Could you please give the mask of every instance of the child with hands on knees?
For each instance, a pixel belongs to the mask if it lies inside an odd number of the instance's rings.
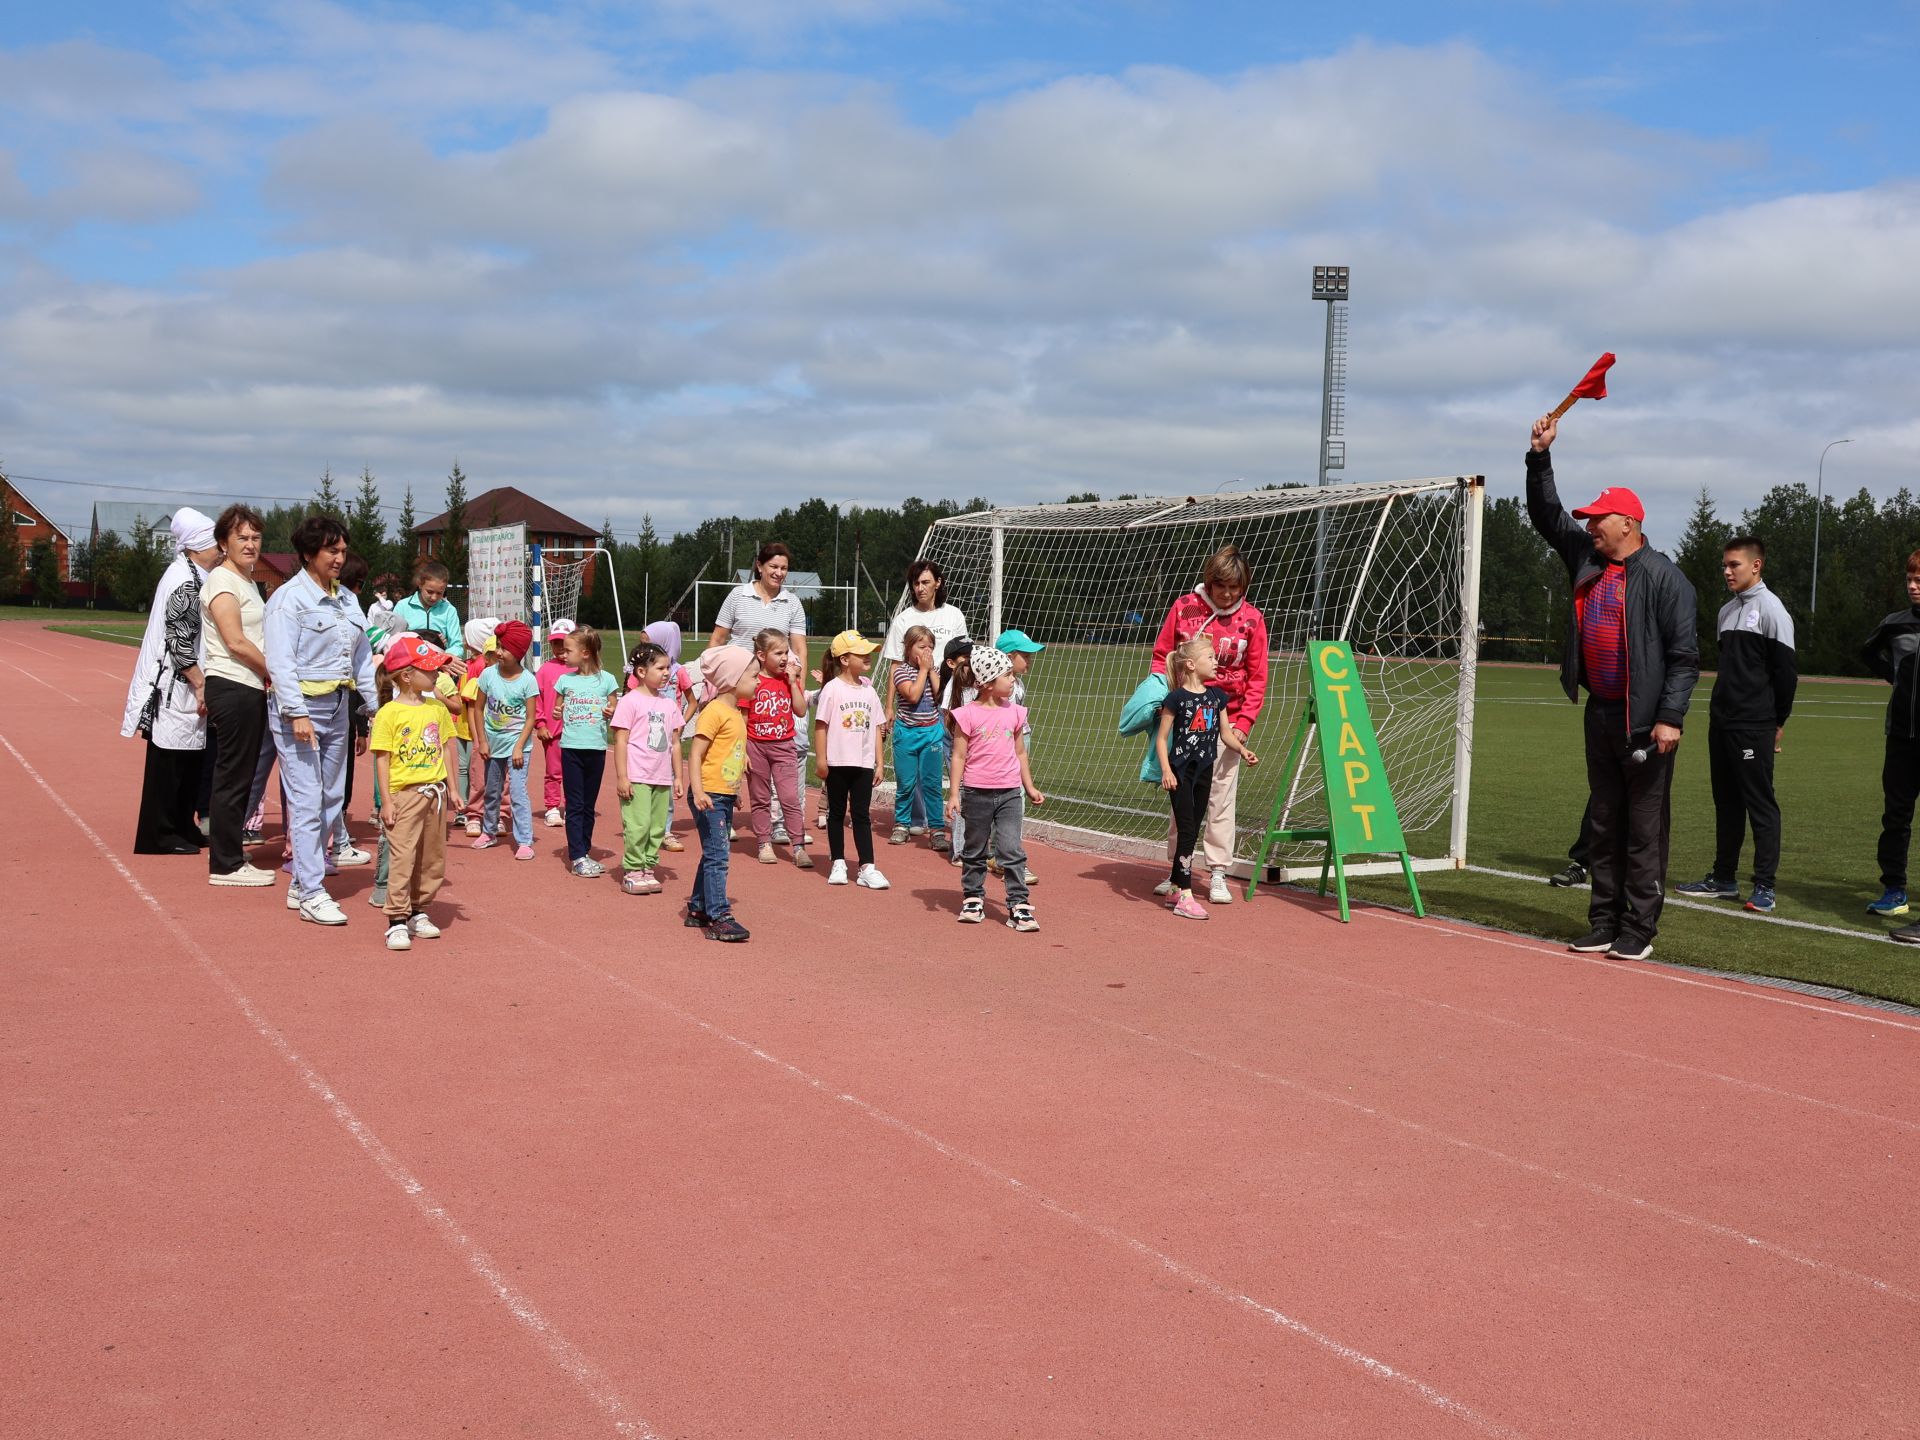
[[[828,879],[830,885],[847,885],[849,880],[844,851],[844,829],[850,809],[859,868],[855,884],[863,888],[885,890],[890,884],[874,863],[871,821],[872,790],[881,773],[877,742],[885,717],[883,702],[865,675],[869,656],[879,647],[852,629],[835,636],[822,671],[825,680],[817,698],[814,758],[826,794],[828,842],[832,863]]]
[[[605,869],[591,854],[596,804],[602,784],[610,735],[608,722],[613,713],[620,685],[601,665],[601,637],[591,626],[579,626],[567,638],[567,657],[574,669],[556,680],[554,717],[561,753],[570,872],[584,879],[604,875]]]
[[[747,714],[747,785],[752,826],[758,845],[758,861],[764,865],[776,863],[772,806],[776,794],[782,815],[794,817],[794,823],[785,829],[797,869],[814,869],[814,863],[807,852],[796,733],[796,714],[803,726],[808,705],[799,663],[792,657],[788,633],[771,627],[756,632],[753,651],[760,672]]]
[[[699,713],[688,761],[689,785],[702,854],[695,873],[684,924],[703,929],[708,939],[729,943],[747,942],[751,933],[733,917],[727,891],[731,826],[746,767],[747,728],[741,707],[750,703],[760,679],[758,664],[746,649],[725,645],[707,650],[701,658],[703,683],[712,690],[712,698]]]
[[[1022,827],[1024,798],[1038,807],[1046,799],[1034,784],[1025,742],[1026,710],[1010,700],[1014,682],[1009,656],[993,647],[974,646],[969,661],[978,692],[976,699],[953,710],[955,790],[948,809],[957,835],[964,834],[962,858],[963,899],[958,919],[964,924],[984,921],[984,888],[989,853],[1000,859],[1006,889],[1009,928],[1027,933],[1040,929],[1029,901]]]
[[[433,939],[441,934],[425,911],[443,883],[446,835],[442,814],[448,802],[449,761],[454,740],[453,717],[434,694],[436,676],[452,659],[442,648],[411,636],[401,636],[388,646],[382,665],[394,688],[394,697],[381,706],[372,723],[370,740],[381,798],[381,822],[389,853],[386,947],[393,951],[410,950],[414,939]]]
[[[672,800],[685,795],[685,776],[678,738],[685,721],[671,678],[672,661],[661,645],[643,641],[629,656],[629,674],[635,686],[619,698],[612,719],[616,792],[620,802],[625,847],[623,892],[634,895],[657,894],[665,887],[653,871],[669,826]]]
[[[489,639],[492,663],[480,669],[469,668],[469,682],[475,689],[481,717],[474,728],[477,752],[484,764],[484,792],[482,832],[472,845],[476,849],[494,848],[503,819],[510,821],[516,860],[533,860],[531,804],[528,792],[527,759],[536,720],[539,682],[522,664],[532,645],[532,632],[524,622],[504,621]],[[501,815],[503,792],[508,815]]]
[[[1220,667],[1211,638],[1203,633],[1183,642],[1169,654],[1169,669],[1174,682],[1161,708],[1155,742],[1163,790],[1169,792],[1175,828],[1175,849],[1170,878],[1171,907],[1176,917],[1205,920],[1209,913],[1193,897],[1191,871],[1194,849],[1207,815],[1217,752],[1222,745],[1239,756],[1248,767],[1258,766],[1258,758],[1233,726],[1221,723],[1233,698],[1214,682]]]

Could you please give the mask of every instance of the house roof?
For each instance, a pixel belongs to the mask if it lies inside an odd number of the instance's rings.
[[[524,523],[530,534],[552,534],[589,540],[598,536],[598,529],[584,524],[514,487],[504,485],[468,499],[464,509],[468,528]],[[446,528],[447,514],[443,512],[415,526],[415,534],[439,533]]]
[[[100,536],[112,531],[122,542],[130,542],[137,526],[143,519],[150,529],[167,532],[175,506],[149,501],[100,501],[94,503],[92,513],[93,534]]]
[[[302,568],[296,554],[292,552],[263,552],[259,556],[259,560],[269,566],[284,579],[291,578]]]
[[[32,517],[57,532],[70,542],[72,537],[67,530],[49,517],[45,510],[31,500],[12,477],[0,475],[0,481],[4,483],[9,496],[21,513],[31,512]]]

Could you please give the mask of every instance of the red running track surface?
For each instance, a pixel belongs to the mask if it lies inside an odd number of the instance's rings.
[[[130,855],[142,754],[116,735],[131,652],[13,624],[0,627],[0,794],[14,830],[0,999],[3,1435],[599,1436],[1885,1436],[1919,1431],[1920,1248],[1915,1248],[1920,1021],[1361,908],[1352,926],[1285,890],[1184,924],[1151,902],[1149,867],[1038,850],[1040,934],[956,927],[957,874],[924,848],[882,849],[895,889],[875,894],[737,854],[732,889],[753,943],[719,947],[678,925],[692,852],[671,858],[667,896],[638,898],[563,873],[558,831],[538,828],[539,864],[452,845],[438,941],[389,955],[361,867],[334,884],[352,922],[340,931],[298,923],[276,890],[210,890],[202,861]],[[598,838],[618,840],[609,793]]]

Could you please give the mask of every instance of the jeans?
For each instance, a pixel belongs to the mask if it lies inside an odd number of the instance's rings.
[[[870,813],[875,770],[866,767],[832,766],[823,782],[828,812],[826,826],[830,857],[835,863],[844,859],[844,829],[850,807],[857,858],[862,866],[873,863],[874,857]]]
[[[316,744],[308,746],[294,740],[291,718],[275,714],[274,731],[287,807],[287,832],[292,844],[294,885],[301,898],[322,892],[328,857],[327,846],[344,804],[345,758],[352,741],[346,690],[340,689],[324,695],[303,697]]]
[[[962,787],[961,808],[965,821],[966,847],[962,854],[962,895],[971,898],[984,896],[987,859],[990,853],[1000,861],[1009,906],[1026,904],[1029,894],[1026,878],[1026,860],[1022,832],[1024,791],[1020,788],[990,789]]]
[[[212,675],[205,680],[210,734],[221,737],[213,768],[210,808],[209,873],[225,876],[241,868],[247,859],[242,843],[252,777],[267,727],[267,701],[264,689]]]
[[[1623,708],[1589,700],[1585,713],[1586,761],[1592,801],[1593,842],[1589,917],[1594,929],[1653,941],[1663,907],[1670,837],[1670,791],[1675,755],[1659,753],[1647,739],[1648,758],[1634,764],[1627,759],[1634,745],[1627,732]]]
[[[597,798],[601,787],[607,752],[603,749],[561,747],[569,863],[590,857]]]
[[[688,907],[691,914],[714,920],[725,918],[731,913],[726,894],[730,849],[728,831],[732,824],[736,802],[736,796],[710,793],[711,807],[703,811],[694,806],[693,811],[700,839],[701,857],[695,872]]]
[[[894,817],[897,826],[908,827],[920,822],[930,829],[944,829],[941,784],[945,754],[943,725],[905,726],[896,721],[892,733],[895,785]]]
[[[1194,849],[1207,814],[1213,779],[1213,767],[1209,765],[1188,771],[1173,771],[1178,787],[1169,793],[1175,828],[1175,853],[1171,863],[1170,881],[1177,890],[1190,890],[1192,886],[1191,868]]]
[[[483,812],[483,835],[495,835],[499,818],[503,787],[507,793],[512,835],[516,846],[529,846],[532,842],[532,825],[526,766],[516,767],[511,763],[511,741],[502,741],[499,751],[490,751],[486,764]]]

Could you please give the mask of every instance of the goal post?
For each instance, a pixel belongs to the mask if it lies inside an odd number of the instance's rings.
[[[1154,639],[1171,604],[1196,586],[1208,555],[1235,544],[1253,572],[1247,599],[1261,610],[1270,636],[1265,700],[1251,741],[1266,763],[1240,772],[1235,853],[1237,873],[1248,874],[1273,802],[1284,793],[1283,822],[1301,828],[1325,813],[1324,782],[1316,765],[1286,771],[1287,743],[1308,705],[1307,643],[1314,639],[1345,639],[1353,648],[1416,869],[1464,867],[1471,768],[1483,482],[1477,475],[1429,479],[987,509],[934,522],[919,552],[942,565],[950,601],[962,609],[978,642],[1016,626],[1047,645],[1027,677],[1036,782],[1049,799],[1026,818],[1035,835],[1074,848],[1160,860],[1165,854],[1170,811],[1162,791],[1139,780],[1147,737],[1119,735],[1119,711],[1150,670]],[[1320,846],[1299,843],[1268,858],[1284,879],[1320,874]],[[1350,866],[1349,874],[1401,873],[1395,862]]]
[[[605,559],[605,579],[613,604],[617,630],[620,636],[620,650],[616,657],[602,656],[603,667],[616,673],[623,671],[628,651],[613,555],[606,547],[596,545],[584,547],[534,546],[534,581],[540,597],[541,629],[560,619],[577,620],[579,604],[589,570],[593,569],[597,558]]]

